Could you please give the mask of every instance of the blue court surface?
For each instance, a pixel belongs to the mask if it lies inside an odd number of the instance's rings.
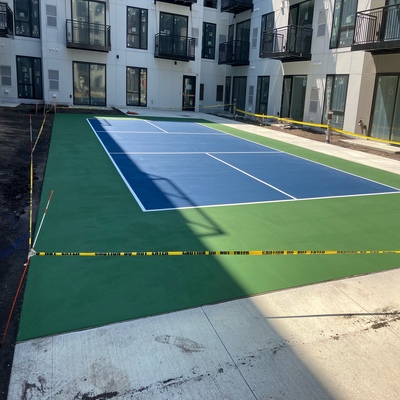
[[[380,194],[399,192],[399,189],[392,187],[345,172],[228,134],[195,122],[150,121],[138,119],[116,118],[90,118],[88,121],[106,152],[143,211],[157,211],[184,208],[259,203]]]

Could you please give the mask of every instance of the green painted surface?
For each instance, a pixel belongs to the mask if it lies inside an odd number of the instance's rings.
[[[35,248],[39,251],[83,252],[203,250],[369,250],[399,249],[400,226],[399,221],[400,194],[206,208],[143,213],[122,180],[83,116],[59,114],[55,119],[39,214],[40,218],[52,189],[54,194]],[[33,257],[31,261],[20,324],[18,341],[183,309],[296,286],[400,267],[400,255],[379,255],[250,256],[110,257]],[[272,140],[218,126],[222,130],[316,161],[400,188],[400,176],[320,154]]]

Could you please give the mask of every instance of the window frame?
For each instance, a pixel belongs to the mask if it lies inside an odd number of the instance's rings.
[[[127,10],[126,37],[126,47],[132,49],[148,50],[148,10],[139,7],[127,6]],[[136,34],[129,33],[129,29],[133,29],[135,27],[129,25],[129,10],[136,10],[140,12],[138,31],[140,33]],[[129,36],[139,36],[139,45],[137,46],[130,45]],[[144,27],[144,32],[142,31]],[[145,21],[142,20],[145,18]]]
[[[333,13],[332,16],[332,28],[330,41],[329,48],[331,49],[335,48],[350,47],[353,41],[355,26],[355,18],[357,11],[358,4],[358,0],[335,0]],[[354,1],[354,5],[353,14],[350,13],[348,15],[344,14],[344,3],[347,1]],[[352,29],[351,40],[348,42],[341,43],[342,34],[351,31]],[[353,24],[343,25],[343,19],[351,17],[353,15]]]
[[[202,58],[204,59],[208,59],[215,60],[216,48],[216,24],[205,22],[203,22],[202,46]],[[208,40],[207,41],[207,36],[208,34],[211,40],[211,45],[207,44]]]
[[[20,13],[17,12],[19,8],[18,4],[18,0],[14,0],[14,20],[15,28],[14,28],[16,36],[27,37],[35,38],[40,39],[41,35],[40,26],[40,0],[29,0],[28,5],[29,3],[29,10],[27,10],[28,13],[27,20],[21,19]],[[33,34],[35,26],[32,19],[32,15],[37,11],[37,34]],[[29,32],[24,32],[24,29],[20,30],[22,26],[29,26]]]
[[[16,55],[17,82],[18,98],[30,99],[41,100],[43,99],[43,82],[42,63],[42,59],[37,57],[22,56]],[[26,82],[23,82],[24,77],[21,76],[22,68],[20,63],[20,59],[24,59],[25,61],[29,60],[30,66],[34,72],[34,76],[32,78],[30,83]],[[22,86],[28,86],[32,88],[32,96],[25,96],[21,94],[22,90],[20,90]],[[36,60],[39,64],[39,71],[35,70],[34,64]],[[39,84],[35,85],[35,78],[39,78],[40,82]],[[36,72],[40,72],[38,76]]]
[[[72,61],[73,77],[73,104],[76,105],[99,106],[107,106],[107,65],[102,63],[87,62],[77,61]],[[85,65],[88,67],[89,73],[88,79],[89,79],[87,88],[88,92],[88,104],[83,103],[79,103],[76,101],[77,95],[76,97],[75,85],[76,81],[75,76],[75,64]],[[94,104],[93,99],[95,98],[91,94],[94,88],[92,88],[92,79],[91,72],[92,66],[99,66],[104,67],[104,102],[98,103],[98,102]]]

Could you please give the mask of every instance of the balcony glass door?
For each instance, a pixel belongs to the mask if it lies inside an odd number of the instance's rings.
[[[305,45],[301,42],[305,40],[303,30],[300,28],[306,28],[311,29],[312,27],[314,7],[314,0],[309,0],[290,7],[289,16],[289,25],[288,32],[287,51],[300,51]]]
[[[160,13],[160,46],[163,53],[179,56],[187,56],[187,47],[188,25],[188,17],[182,15],[178,15],[166,13]]]
[[[399,0],[387,0],[387,5],[389,6],[384,12],[384,22],[385,26],[384,33],[384,40],[400,40],[400,4]]]
[[[106,23],[106,6],[105,2],[81,0],[73,0],[72,3],[73,37],[73,41],[76,43],[106,46],[106,31],[105,27]]]

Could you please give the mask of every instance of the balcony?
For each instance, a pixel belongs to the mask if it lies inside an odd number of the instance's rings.
[[[66,20],[66,36],[67,48],[69,48],[105,52],[109,52],[111,49],[111,29],[109,25],[90,23],[73,20]]]
[[[350,50],[362,50],[374,53],[400,53],[400,4],[397,4],[364,11],[357,12],[356,17],[354,39]]]
[[[156,1],[160,1],[166,3],[174,4],[177,5],[186,6],[191,8],[192,4],[198,3],[197,2],[197,0],[155,0],[154,3],[156,3]]]
[[[222,43],[219,44],[219,59],[218,64],[226,64],[234,66],[240,66],[249,65],[249,42],[234,40],[234,41]]]
[[[160,33],[155,35],[155,50],[154,57],[157,58],[169,59],[179,61],[184,61],[186,62],[195,60],[195,38],[190,38],[192,37],[173,35]]]
[[[307,61],[311,59],[312,29],[293,25],[265,31],[262,38],[262,46],[261,57],[275,59],[285,62],[302,61]]]
[[[235,14],[235,15],[243,12],[249,10],[253,10],[253,1],[251,0],[221,0],[221,12],[229,12]]]
[[[13,13],[10,8],[6,3],[0,3],[0,37],[6,37],[13,36]]]

